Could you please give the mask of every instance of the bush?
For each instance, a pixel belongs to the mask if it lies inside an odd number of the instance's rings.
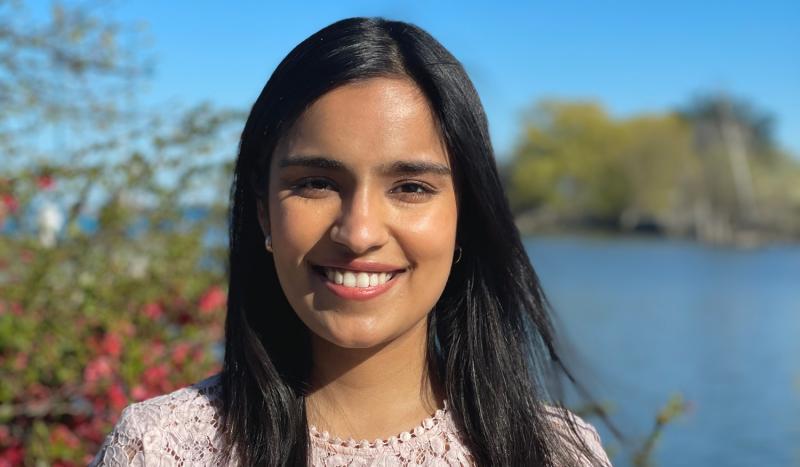
[[[188,141],[219,137],[218,130],[237,115],[227,114],[211,127],[158,136],[161,149],[171,147],[174,157],[157,160],[137,152],[113,164],[31,167],[0,177],[0,381],[0,465],[34,464],[75,465],[87,463],[126,404],[171,391],[206,377],[219,370],[226,298],[224,225],[225,197],[213,196],[199,208],[188,201],[225,191],[229,163],[205,161]],[[214,113],[204,108],[189,113],[193,118]],[[153,180],[157,173],[170,173],[163,184]]]

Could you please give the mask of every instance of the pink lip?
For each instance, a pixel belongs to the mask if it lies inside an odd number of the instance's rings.
[[[367,300],[378,296],[388,291],[400,278],[401,273],[397,273],[387,282],[375,286],[362,288],[358,287],[346,287],[343,285],[336,284],[330,281],[314,270],[313,275],[327,287],[334,294],[342,298],[352,300]]]

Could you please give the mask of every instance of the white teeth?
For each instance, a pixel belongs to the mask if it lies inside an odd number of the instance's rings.
[[[393,274],[384,272],[378,273],[356,272],[344,270],[340,270],[329,268],[324,268],[326,277],[332,282],[347,287],[354,287],[361,288],[374,287],[385,283],[393,277]]]
[[[351,272],[347,271],[343,273],[344,280],[343,285],[349,287],[355,287],[356,285],[357,279],[356,274],[355,274]]]
[[[357,286],[360,288],[364,288],[369,287],[370,283],[369,273],[361,272],[357,274]]]

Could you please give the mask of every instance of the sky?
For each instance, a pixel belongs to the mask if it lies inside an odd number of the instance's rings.
[[[249,109],[274,68],[295,45],[319,29],[339,19],[352,16],[381,16],[415,23],[430,32],[463,63],[486,107],[492,139],[500,160],[510,155],[520,134],[522,114],[541,98],[600,101],[615,118],[649,112],[662,112],[686,104],[692,96],[705,92],[722,92],[745,99],[775,117],[775,132],[780,146],[800,156],[800,1],[613,1],[448,2],[339,0],[326,2],[208,1],[140,1],[115,1],[114,16],[123,21],[146,22],[149,47],[156,64],[145,98],[148,102],[177,102],[191,104],[204,99],[220,105]]]

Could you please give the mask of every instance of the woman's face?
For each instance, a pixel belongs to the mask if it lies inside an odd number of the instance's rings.
[[[269,185],[269,223],[263,226],[272,235],[273,255],[281,286],[293,309],[314,334],[338,346],[348,348],[367,348],[383,344],[420,329],[444,289],[453,262],[457,220],[457,202],[450,164],[425,96],[411,81],[398,78],[374,78],[336,88],[319,98],[301,117],[279,143],[272,158]]]

